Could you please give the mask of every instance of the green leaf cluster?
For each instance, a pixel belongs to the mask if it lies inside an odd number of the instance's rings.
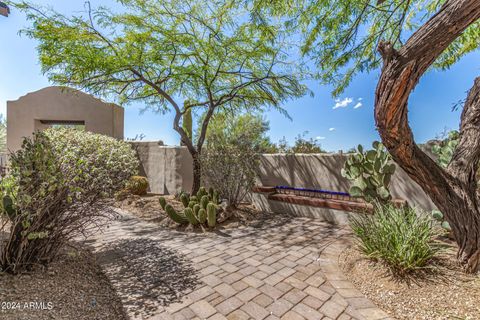
[[[396,50],[401,47],[409,36],[431,17],[439,11],[446,0],[392,0],[388,1],[368,0],[363,1],[353,0],[309,0],[289,1],[245,0],[246,4],[251,4],[253,20],[260,24],[268,25],[273,17],[281,17],[290,33],[297,37],[302,37],[302,53],[314,61],[318,70],[317,77],[322,83],[334,85],[333,95],[340,95],[358,73],[367,73],[378,68],[381,64],[381,58],[377,49],[380,41],[390,42]],[[450,67],[467,54],[479,48],[480,44],[480,21],[469,26],[440,56],[433,66],[442,69],[446,69]]]
[[[442,249],[441,245],[435,241],[436,233],[433,227],[431,218],[423,212],[416,212],[416,210],[408,207],[398,208],[391,204],[385,205],[376,204],[376,209],[374,214],[370,215],[360,215],[351,218],[350,225],[355,236],[360,249],[367,257],[386,264],[390,269],[393,275],[398,276],[405,276],[419,270],[431,268],[430,263]]]

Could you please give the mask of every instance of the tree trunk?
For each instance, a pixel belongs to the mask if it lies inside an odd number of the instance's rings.
[[[194,153],[193,155],[192,153],[193,167],[193,180],[191,192],[191,195],[195,195],[199,190],[201,186],[201,181],[202,171],[200,158],[200,154],[196,153]]]
[[[376,90],[375,111],[376,124],[383,142],[395,161],[413,180],[417,182],[442,212],[449,223],[459,247],[458,257],[465,266],[467,272],[475,272],[479,269],[480,247],[480,217],[475,176],[480,156],[480,79],[476,79],[475,83],[470,91],[462,114],[460,130],[460,141],[450,164],[446,170],[439,166],[416,145],[408,120],[408,98],[421,77],[443,51],[470,25],[480,18],[480,0],[447,0],[438,13],[417,30],[397,52],[389,43],[380,42],[379,49],[384,61],[381,76]]]

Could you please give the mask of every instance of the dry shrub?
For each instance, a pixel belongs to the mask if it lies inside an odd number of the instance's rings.
[[[209,142],[207,149],[202,153],[203,177],[206,185],[218,191],[223,199],[227,200],[228,207],[236,208],[251,190],[255,183],[256,175],[256,170],[259,164],[259,154],[248,135],[239,135],[234,143],[220,141],[216,141],[215,136],[211,136]]]

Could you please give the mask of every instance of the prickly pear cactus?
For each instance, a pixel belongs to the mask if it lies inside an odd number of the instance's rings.
[[[441,227],[446,231],[449,232],[453,231],[452,230],[448,222],[449,221],[446,221],[442,212],[438,210],[432,210],[431,214],[432,214],[433,219],[439,222]]]
[[[385,202],[391,200],[391,195],[389,189],[389,185],[396,168],[391,161],[391,156],[380,142],[376,141],[372,144],[373,150],[364,151],[362,145],[359,145],[356,153],[348,158],[341,172],[342,176],[354,182],[349,191],[350,195],[354,197],[364,197],[366,201],[370,202],[377,201]]]
[[[437,163],[441,166],[445,168],[447,167],[451,160],[454,152],[458,144],[460,136],[458,131],[453,130],[448,133],[448,137],[444,140],[438,145],[434,145],[432,148],[432,152],[437,156]]]

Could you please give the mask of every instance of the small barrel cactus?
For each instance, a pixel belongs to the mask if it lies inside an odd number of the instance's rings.
[[[213,228],[216,224],[217,214],[217,206],[219,197],[217,192],[212,189],[207,190],[202,186],[196,196],[189,196],[183,192],[180,196],[180,200],[185,208],[182,212],[176,212],[173,207],[169,205],[164,197],[160,197],[159,200],[160,204],[172,220],[180,224],[186,224],[188,223],[194,225],[203,224],[207,223],[209,227]]]
[[[209,203],[207,206],[207,218],[208,226],[211,228],[215,227],[216,223],[216,216],[217,214],[216,205],[212,203]]]
[[[195,204],[193,207],[193,212],[196,217],[198,217],[198,213],[201,208],[202,207],[198,204]]]
[[[189,220],[182,214],[176,212],[176,211],[171,205],[167,204],[165,210],[168,215],[171,219],[177,223],[181,224],[185,224],[189,222]]]
[[[159,202],[163,210],[167,209],[166,208],[167,203],[165,198],[164,197],[160,197],[159,200]]]
[[[127,181],[126,186],[126,188],[131,194],[136,195],[146,195],[149,187],[149,184],[147,178],[142,176],[133,176]]]
[[[207,195],[207,192],[205,188],[204,187],[200,187],[199,191],[198,191],[196,196],[197,196],[198,199],[200,199],[205,195]]]
[[[383,202],[391,199],[391,195],[389,189],[389,185],[392,177],[395,171],[395,164],[391,163],[391,157],[382,144],[377,141],[373,142],[373,150],[364,151],[363,147],[359,145],[356,153],[348,158],[341,172],[342,176],[354,182],[349,191],[350,195],[354,197],[364,197],[366,201],[370,202],[375,201],[379,201]]]
[[[200,223],[203,224],[207,221],[207,213],[205,209],[201,208],[198,213],[198,216],[197,216]]]
[[[200,204],[201,208],[205,209],[206,211],[207,207],[207,206],[210,201],[209,196],[205,195],[201,198]]]
[[[189,223],[193,225],[197,225],[199,222],[196,218],[194,214],[192,209],[190,208],[185,208],[184,213],[185,217],[187,218]]]
[[[180,196],[180,200],[185,208],[187,208],[189,204],[190,200],[187,194],[183,193]]]

